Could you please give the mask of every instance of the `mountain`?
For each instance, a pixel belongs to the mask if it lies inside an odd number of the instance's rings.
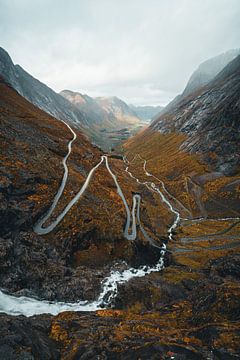
[[[156,250],[140,240],[136,243],[126,239],[123,234],[126,218],[126,209],[118,195],[115,184],[104,163],[97,169],[84,196],[78,200],[77,204],[71,209],[57,227],[47,235],[41,236],[32,229],[34,225],[50,207],[62,180],[64,170],[62,160],[66,156],[69,142],[74,136],[65,124],[44,112],[26,100],[0,78],[0,143],[1,159],[0,168],[1,172],[0,187],[1,204],[0,211],[0,287],[17,295],[29,294],[50,300],[63,299],[73,301],[80,299],[94,299],[100,291],[101,281],[110,271],[110,267],[117,262],[125,261],[129,264],[135,265],[145,261],[146,257],[156,261]],[[68,175],[66,186],[50,221],[54,220],[79,191],[91,170],[101,159],[102,153],[97,147],[92,145],[78,129],[73,128],[77,136],[71,147],[71,155],[67,161]],[[135,182],[124,173],[123,162],[119,159],[109,158],[109,165],[121,182],[121,187],[127,199],[132,199],[131,190],[136,188]]]
[[[194,72],[191,76],[185,88],[182,93],[178,95],[162,110],[161,109],[161,114],[166,113],[172,108],[173,108],[186,96],[195,91],[196,91],[209,82],[214,79],[214,78],[226,65],[240,54],[240,49],[233,49],[228,51],[217,56],[207,60],[201,64],[199,66]]]
[[[63,173],[62,159],[66,156],[73,134],[65,124],[42,111],[22,97],[0,78],[0,171],[0,287],[4,292],[0,291],[0,359],[26,359],[56,360],[61,359],[168,359],[172,358],[181,359],[236,359],[239,352],[239,339],[238,328],[240,297],[239,280],[240,258],[238,251],[239,245],[239,177],[233,176],[223,177],[209,168],[198,155],[189,154],[178,147],[186,140],[187,134],[179,134],[174,128],[172,133],[160,133],[158,129],[152,128],[128,140],[126,147],[128,160],[125,164],[121,157],[108,156],[109,166],[117,178],[112,177],[103,162],[97,169],[85,193],[51,232],[42,236],[33,231],[34,225],[50,207],[62,181]],[[66,188],[49,222],[53,222],[79,191],[91,170],[99,162],[102,152],[91,144],[79,130],[73,128],[77,136],[67,163],[69,171]],[[136,227],[137,236],[134,242],[123,237],[123,231],[126,221],[126,210],[117,190],[115,179],[120,184],[129,206],[137,196],[141,196],[137,213],[141,220]],[[224,84],[230,81],[234,87],[239,65],[235,63],[219,76],[216,82],[224,93]],[[79,311],[84,304],[95,303],[103,286],[111,293],[103,295],[103,301],[110,301],[111,307],[92,311],[87,306],[84,311]],[[57,311],[60,306],[62,312],[55,316],[48,313]],[[33,312],[34,316],[27,317],[19,314]],[[210,218],[199,217],[206,210]],[[6,314],[6,306],[11,314]]]
[[[75,106],[81,111],[88,113],[94,121],[101,129],[105,127],[112,129],[112,128],[117,125],[109,119],[107,114],[97,103],[94,99],[87,95],[84,95],[77,92],[75,92],[68,90],[64,90],[60,92],[61,97],[62,96],[70,102]]]
[[[167,133],[176,132],[185,134],[189,137],[182,143],[182,148],[192,153],[199,153],[204,154],[206,159],[216,170],[228,175],[238,172],[240,167],[240,159],[239,146],[240,136],[239,132],[240,128],[239,116],[240,108],[239,102],[240,90],[240,55],[231,62],[206,86],[182,99],[171,111],[162,115],[151,124],[151,128],[162,133]],[[214,158],[209,157],[209,153],[214,154]]]
[[[99,97],[95,98],[96,102],[100,105],[102,109],[106,111],[109,115],[109,116],[113,116],[121,123],[126,125],[130,124],[131,125],[136,125],[139,123],[139,119],[136,113],[123,101],[114,95],[113,97]]]
[[[76,134],[76,139],[70,144],[73,134],[65,123],[56,119],[26,100],[0,77],[0,143],[1,159],[0,168],[1,172],[0,187],[1,204],[0,211],[0,287],[13,292],[23,290],[22,283],[33,294],[50,300],[60,298],[71,301],[81,298],[93,298],[101,285],[101,280],[109,271],[109,267],[117,261],[125,261],[129,264],[136,265],[149,258],[148,261],[156,261],[156,250],[141,239],[136,243],[125,239],[123,231],[126,220],[126,208],[118,194],[116,185],[104,161],[95,172],[87,190],[55,229],[46,235],[41,236],[33,230],[33,226],[50,207],[62,180],[64,169],[62,162],[70,148],[71,153],[67,161],[68,172],[66,186],[50,221],[55,219],[80,190],[90,172],[100,161],[103,154],[99,148],[91,144],[78,128],[72,127]],[[132,193],[137,187],[137,183],[126,174],[122,158],[109,157],[109,166],[121,183],[121,188],[129,203],[132,199]],[[66,286],[67,277],[63,278],[66,271],[71,272],[72,285]],[[98,272],[98,280],[92,281],[90,288],[86,279],[91,277]],[[11,271],[15,279],[10,282],[8,275]],[[24,256],[14,256],[23,252]],[[7,263],[8,255],[12,260]],[[77,279],[80,271],[82,275]]]
[[[166,195],[175,214],[173,218],[178,224],[174,229],[174,236],[166,243],[170,258],[170,264],[162,273],[162,277],[167,280],[169,286],[174,284],[176,295],[182,298],[177,301],[170,297],[168,305],[164,307],[160,299],[159,309],[163,311],[169,306],[177,309],[172,316],[173,321],[172,328],[178,328],[175,321],[183,324],[188,317],[188,328],[195,327],[196,331],[189,333],[188,345],[192,343],[191,335],[199,340],[204,333],[212,337],[219,326],[212,325],[217,320],[230,326],[240,319],[239,314],[235,311],[240,304],[236,305],[236,293],[240,296],[239,280],[240,258],[239,254],[240,244],[240,205],[239,201],[240,179],[240,55],[233,60],[210,82],[181,99],[161,114],[146,130],[127,140],[124,146],[125,154],[129,160],[129,172],[147,186],[140,193],[148,197],[146,188],[152,188],[153,199],[160,192]],[[219,339],[210,343],[221,351],[214,352],[215,359],[224,359],[232,352],[230,342],[226,345]],[[197,349],[207,347],[204,341],[196,347],[194,355],[182,352],[179,358],[190,359],[196,358],[203,359],[205,355],[199,354]],[[136,299],[142,298],[140,281],[134,288]],[[233,357],[239,353],[239,346],[233,340]],[[125,321],[120,325],[129,330],[129,322]],[[170,350],[177,359],[178,350]],[[236,331],[232,331],[231,340],[236,336]],[[173,223],[169,222],[169,232]],[[124,296],[128,293],[125,286]],[[142,291],[146,289],[142,283]],[[148,297],[148,289],[144,294]],[[223,316],[225,308],[229,308]],[[227,335],[222,333],[221,339]],[[160,210],[157,215],[162,216]]]
[[[151,159],[152,168],[158,175],[166,180],[170,188],[176,196],[181,198],[188,208],[186,201],[190,202],[193,213],[203,217],[207,214],[229,214],[229,210],[232,215],[240,212],[237,200],[237,187],[239,183],[240,161],[239,145],[240,141],[240,124],[239,120],[240,106],[239,100],[240,94],[240,55],[233,60],[210,82],[182,99],[168,110],[163,112],[158,118],[153,121],[147,130],[129,140],[126,145],[126,150],[134,154],[138,151],[144,158]],[[214,202],[218,202],[218,208],[213,207]],[[193,181],[196,188],[192,193]],[[224,198],[227,191],[228,197]],[[212,194],[208,193],[212,188]]]
[[[0,74],[5,80],[8,83],[21,95],[36,106],[59,119],[63,119],[83,128],[88,126],[88,120],[82,112],[81,112],[47,86],[36,79],[29,74],[19,65],[14,65],[9,55],[4,49],[0,48]]]
[[[117,130],[127,126],[131,126],[139,123],[139,118],[132,111],[125,102],[115,97],[107,98],[97,98],[95,99],[87,95],[82,94],[68,90],[65,90],[59,93],[81,110],[89,114],[102,129],[113,130]],[[106,106],[106,102],[108,102],[108,106]]]
[[[165,107],[159,106],[141,106],[129,105],[131,109],[135,112],[140,119],[145,121],[149,121],[161,111]]]
[[[227,64],[240,54],[240,49],[233,49],[228,51],[210,59],[200,64],[198,68],[194,72],[191,76],[181,96],[185,96],[196,90],[211,81]]]

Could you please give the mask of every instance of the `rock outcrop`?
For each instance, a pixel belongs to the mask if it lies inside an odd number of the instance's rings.
[[[184,97],[195,91],[208,83],[213,80],[216,75],[222,71],[225,66],[240,54],[240,49],[233,49],[221,54],[206,61],[200,64],[198,68],[194,72],[191,76],[181,96]]]

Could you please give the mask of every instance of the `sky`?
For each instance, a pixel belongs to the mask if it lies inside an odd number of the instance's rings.
[[[137,105],[166,105],[173,97],[182,92],[191,74],[200,63],[227,50],[240,47],[240,0],[45,0],[0,0],[0,44],[9,54],[15,64],[19,64],[32,75],[58,92],[66,88],[93,96],[117,96],[129,103]]]

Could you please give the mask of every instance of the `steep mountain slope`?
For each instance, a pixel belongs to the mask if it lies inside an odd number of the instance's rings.
[[[206,216],[218,212],[218,214],[239,214],[238,189],[239,184],[240,156],[239,144],[240,140],[240,123],[239,119],[240,107],[239,99],[240,95],[240,56],[228,64],[214,80],[204,87],[186,97],[167,112],[163,113],[152,123],[148,129],[130,140],[126,145],[127,151],[134,153],[139,152],[145,158],[150,159],[151,169],[166,180],[174,193],[181,198],[185,204],[195,215]],[[218,207],[214,208],[214,202],[218,202]]]
[[[172,110],[156,119],[151,126],[152,129],[161,133],[167,133],[176,132],[185,134],[189,137],[183,143],[181,148],[193,153],[199,153],[204,154],[205,159],[212,165],[215,170],[227,175],[233,174],[240,171],[240,150],[239,146],[240,138],[240,104],[239,100],[240,96],[240,56],[227,65],[217,76],[214,80],[200,90],[186,97]]]
[[[240,54],[240,49],[233,49],[221,54],[206,61],[199,65],[199,66],[194,72],[191,76],[185,88],[182,93],[178,95],[161,111],[159,115],[169,111],[173,108],[186,96],[195,91],[196,91],[209,82],[214,79],[214,78],[226,65]]]
[[[141,120],[149,121],[150,120],[160,112],[164,108],[161,106],[139,106],[129,105],[130,107],[137,115]]]
[[[194,72],[191,76],[181,96],[185,96],[198,89],[212,80],[224,67],[236,57],[240,54],[240,49],[233,49],[221,54],[206,61],[200,64],[198,68]]]
[[[138,317],[138,325],[133,315],[136,305],[133,301],[129,319],[123,312],[120,316],[122,333],[118,326],[118,334],[123,335],[125,331],[137,341],[143,333],[150,334],[162,344],[168,344],[167,348],[172,357],[187,359],[204,359],[208,357],[207,352],[203,354],[203,348],[210,350],[209,356],[218,359],[237,358],[239,354],[239,346],[234,339],[239,339],[238,331],[240,324],[239,302],[240,288],[239,284],[240,272],[240,259],[239,255],[240,243],[240,204],[239,200],[240,188],[239,144],[240,122],[240,55],[224,68],[212,82],[186,97],[152,123],[148,129],[129,139],[125,145],[125,154],[130,161],[129,168],[132,174],[148,185],[152,182],[157,183],[160,190],[166,193],[174,209],[180,213],[180,222],[173,237],[168,243],[167,248],[170,254],[170,264],[162,274],[161,279],[174,286],[176,292],[165,303],[165,292],[155,291],[139,281],[138,284],[125,284],[122,294],[122,298],[126,297],[130,292],[135,294],[135,301],[152,296],[150,303],[154,304],[155,295],[159,302],[152,306],[162,314],[151,312],[151,319]],[[173,339],[176,329],[183,331],[180,342]],[[161,329],[159,338],[148,321]],[[172,311],[170,321],[169,310],[172,306],[176,311]],[[164,322],[168,323],[173,332],[165,327]],[[233,331],[228,336],[225,326]],[[194,353],[185,353],[186,347],[189,351],[194,349]],[[152,305],[146,302],[145,306],[149,309]],[[140,327],[140,318],[145,325]],[[133,318],[135,326],[130,325]],[[161,347],[160,353],[166,354]],[[204,339],[208,339],[207,347]],[[145,168],[145,175],[141,173]],[[154,353],[154,346],[150,351]],[[181,344],[181,350],[177,347]]]
[[[97,114],[87,109],[80,109],[65,98],[57,93],[41,82],[33,77],[18,65],[14,65],[9,55],[4,49],[0,48],[0,74],[5,80],[8,83],[24,97],[29,101],[41,109],[58,119],[63,120],[79,128],[97,144],[104,147],[106,140],[99,130],[101,126],[101,118],[98,117]]]
[[[82,112],[80,112],[75,108],[71,104],[56,93],[51,89],[33,77],[18,65],[14,65],[10,57],[4,49],[0,48],[0,74],[5,80],[8,83],[24,97],[38,107],[43,110],[59,119],[63,119],[70,122],[74,123],[79,126],[87,126],[87,120]]]
[[[130,263],[138,262],[147,255],[148,249],[144,245],[145,253],[139,252],[138,245],[124,239],[123,232],[126,216],[125,207],[118,195],[113,181],[104,164],[99,167],[83,196],[52,232],[43,236],[38,235],[32,230],[33,225],[49,208],[60,185],[63,174],[62,158],[67,154],[67,143],[72,138],[72,134],[65,124],[55,119],[31,104],[1,80],[0,87],[0,101],[1,171],[0,194],[1,198],[0,219],[0,286],[17,294],[29,293],[47,299],[65,299],[71,300],[85,298],[94,298],[99,291],[101,278],[110,271],[109,265],[124,259]],[[89,172],[100,160],[101,153],[96,147],[92,146],[82,134],[76,130],[77,137],[72,146],[72,152],[67,162],[69,173],[67,184],[52,217],[51,221],[60,213],[81,188]],[[109,163],[113,172],[119,174],[118,178],[127,199],[131,202],[132,196],[131,192],[136,186],[122,170],[122,161],[109,159]],[[114,218],[109,218],[110,214],[115,214]],[[91,280],[97,274],[97,279]]]

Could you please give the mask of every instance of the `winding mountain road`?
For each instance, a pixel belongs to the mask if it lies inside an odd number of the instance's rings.
[[[21,315],[30,316],[45,313],[50,313],[54,315],[64,311],[94,311],[109,306],[117,295],[118,291],[118,285],[126,282],[133,278],[139,277],[143,277],[153,272],[158,272],[164,268],[164,256],[166,252],[166,245],[164,242],[160,248],[148,235],[141,224],[140,217],[140,209],[141,197],[138,193],[133,195],[133,203],[131,212],[116,176],[112,171],[109,165],[107,155],[101,156],[101,160],[92,168],[80,190],[68,204],[62,212],[49,226],[45,227],[43,225],[51,216],[64,190],[68,176],[68,168],[66,163],[68,158],[71,153],[71,146],[76,138],[76,134],[72,128],[63,121],[66,126],[71,130],[73,137],[68,144],[68,152],[62,162],[64,168],[64,172],[61,184],[50,208],[47,212],[34,226],[34,231],[41,235],[49,233],[58,225],[67,213],[83,194],[87,188],[94,173],[100,165],[104,162],[108,171],[115,183],[118,193],[122,200],[125,207],[127,217],[124,232],[124,236],[129,240],[135,240],[137,235],[137,229],[136,225],[139,224],[140,229],[147,240],[153,245],[159,248],[159,253],[160,257],[157,263],[153,266],[149,266],[145,265],[138,268],[131,268],[121,271],[112,271],[109,276],[104,279],[102,283],[102,290],[96,301],[90,302],[84,301],[80,301],[76,303],[52,302],[26,297],[16,297],[0,291],[0,311],[13,315]],[[172,237],[172,232],[179,222],[180,214],[174,210],[169,202],[154,183],[150,183],[152,190],[158,192],[163,200],[169,207],[176,217],[173,224],[168,231],[170,240]],[[129,172],[126,167],[126,171],[139,183],[141,182]]]
[[[125,170],[132,178],[136,180],[138,184],[144,185],[150,190],[155,192],[159,194],[162,201],[162,202],[166,204],[175,217],[173,224],[170,227],[168,231],[168,239],[172,241],[173,235],[173,231],[177,226],[180,221],[180,213],[176,210],[174,209],[172,205],[163,193],[155,183],[147,181],[142,182],[132,174],[129,170],[129,166],[130,162],[128,160],[126,156],[125,155],[124,160],[127,165],[126,169]],[[144,166],[144,170],[148,175],[146,176],[154,176],[149,173],[148,174]]]
[[[192,237],[184,237],[180,238],[180,243],[189,243],[203,241],[209,241],[209,239],[215,240],[218,239],[227,239],[223,236],[229,232],[229,231],[240,223],[239,217],[232,217],[213,219],[200,218],[196,219],[192,219],[190,218],[186,219],[182,219],[179,213],[174,209],[169,201],[164,197],[155,184],[147,181],[141,182],[133,176],[129,171],[127,166],[126,170],[132,178],[135,178],[137,182],[147,186],[148,188],[158,192],[161,197],[163,202],[167,204],[170,209],[172,213],[175,213],[176,217],[175,221],[169,230],[170,234],[168,239],[172,239],[172,230],[177,226],[180,221],[187,221],[191,224],[192,223],[204,221],[221,221],[238,220],[223,230],[218,232]],[[191,249],[183,248],[174,248],[169,252],[174,253],[190,253],[202,251],[208,251],[223,250],[232,249],[240,246],[240,241],[236,241],[236,242],[219,245],[211,245],[206,248],[200,247],[195,247]],[[125,156],[125,162],[129,165],[134,161],[137,156],[143,161],[143,169],[146,175],[146,176],[155,178],[161,185],[163,189],[170,199],[174,199],[176,203],[186,210],[187,210],[182,203],[177,200],[174,196],[167,191],[163,181],[158,178],[147,171],[146,168],[147,161],[138,154],[134,156],[134,157],[130,163]],[[240,239],[238,235],[234,236],[228,235],[228,240]],[[191,214],[191,212],[188,213]]]
[[[68,177],[68,168],[66,163],[68,158],[71,153],[71,147],[77,136],[73,129],[69,125],[63,122],[70,130],[74,137],[68,142],[68,152],[62,162],[64,168],[64,172],[60,187],[54,198],[51,206],[47,212],[34,226],[34,231],[41,235],[49,233],[59,224],[71,208],[80,198],[86,190],[96,170],[104,163],[117,188],[117,191],[123,202],[126,212],[126,223],[124,231],[125,238],[132,241],[136,239],[137,235],[137,223],[146,240],[147,240],[154,246],[158,247],[160,256],[158,262],[153,266],[149,266],[145,265],[138,268],[131,268],[121,271],[112,271],[109,276],[104,279],[102,283],[102,291],[94,302],[80,301],[76,303],[54,302],[39,300],[28,297],[17,297],[0,292],[0,311],[13,315],[21,315],[30,316],[45,313],[50,313],[54,315],[64,311],[93,311],[110,306],[118,293],[118,285],[126,282],[133,278],[139,277],[143,277],[153,272],[158,272],[164,268],[164,257],[167,250],[165,242],[160,246],[147,234],[142,225],[140,219],[140,212],[141,198],[140,194],[133,194],[132,212],[130,210],[124,195],[115,175],[109,166],[108,159],[106,155],[101,156],[101,160],[92,168],[80,190],[75,196],[67,205],[60,215],[47,227],[42,226],[49,219],[63,193]],[[150,190],[158,194],[175,218],[168,231],[168,239],[172,241],[174,229],[178,226],[181,219],[180,214],[172,205],[165,195],[166,194],[171,198],[173,198],[165,188],[164,183],[146,170],[147,161],[143,159],[144,163],[143,169],[146,176],[155,178],[161,185],[165,193],[164,194],[154,182],[146,181],[142,182],[129,171],[129,162],[125,156],[124,160],[127,165],[125,171],[139,184],[144,185]]]
[[[61,184],[54,198],[51,206],[45,215],[34,225],[33,229],[37,234],[42,235],[50,233],[63,219],[68,212],[72,207],[81,197],[84,193],[88,187],[91,180],[95,172],[104,161],[105,165],[109,173],[113,179],[115,184],[117,188],[117,191],[122,200],[125,207],[127,217],[126,222],[124,233],[124,237],[129,240],[135,240],[137,235],[136,225],[136,216],[135,218],[136,207],[137,205],[137,212],[138,214],[137,219],[140,219],[139,213],[140,205],[140,195],[134,194],[133,197],[133,202],[132,211],[131,213],[124,195],[115,175],[110,168],[108,161],[108,159],[106,155],[101,156],[101,160],[92,168],[87,177],[84,183],[79,191],[52,223],[48,226],[44,228],[44,223],[49,219],[57,205],[63,193],[68,177],[68,167],[66,163],[69,156],[70,156],[72,149],[72,144],[75,140],[77,136],[75,132],[66,122],[62,121],[70,130],[74,137],[69,141],[68,146],[68,151],[67,155],[63,158],[62,163],[64,168],[64,172]],[[130,235],[130,227],[132,227]]]
[[[172,199],[176,204],[178,204],[180,211],[185,212],[189,215],[190,218],[192,218],[192,214],[190,210],[185,207],[182,203],[167,190],[165,185],[163,181],[151,173],[149,173],[146,169],[147,164],[147,160],[142,157],[141,155],[137,154],[136,154],[130,162],[128,160],[127,162],[128,164],[133,163],[133,162],[137,157],[141,160],[143,161],[143,169],[147,177],[151,177],[155,179],[157,182],[161,184],[162,189],[168,198],[168,199]],[[126,156],[125,159],[126,161]]]

